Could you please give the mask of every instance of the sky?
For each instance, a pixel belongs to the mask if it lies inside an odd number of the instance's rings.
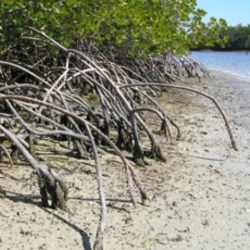
[[[222,18],[226,20],[229,26],[235,26],[239,24],[242,24],[243,26],[250,25],[250,0],[197,0],[197,7],[206,11],[207,13],[206,17],[203,19],[205,23],[206,22],[212,17],[218,18]]]

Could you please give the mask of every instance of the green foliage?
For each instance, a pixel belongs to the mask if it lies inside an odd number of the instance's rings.
[[[108,46],[112,46],[120,50],[121,53],[139,57],[147,57],[150,55],[160,54],[166,51],[181,55],[187,53],[192,46],[199,44],[213,45],[215,43],[223,43],[225,39],[217,35],[220,29],[226,27],[226,21],[212,18],[209,24],[203,24],[202,19],[206,12],[196,8],[196,0],[183,0],[181,1],[173,0],[100,0],[92,1],[88,0],[84,1],[70,0],[43,0],[39,1],[17,0],[2,0],[2,5],[0,11],[0,16],[1,20],[0,27],[3,33],[2,40],[2,46],[6,46],[6,42],[17,40],[27,32],[26,26],[32,26],[43,31],[64,45],[69,46],[73,44],[76,40],[84,37],[95,44],[99,48],[105,50]]]
[[[216,43],[209,46],[206,44],[201,44],[198,46],[194,48],[199,49],[203,49],[224,50],[250,50],[250,25],[245,26],[239,25],[235,26],[229,26],[228,28],[219,30],[219,36],[224,39],[224,45],[223,47]]]
[[[233,26],[228,27],[228,28],[225,33],[229,38],[225,46],[226,49],[229,50],[250,50],[250,25],[246,26],[238,25],[239,26],[231,27]]]

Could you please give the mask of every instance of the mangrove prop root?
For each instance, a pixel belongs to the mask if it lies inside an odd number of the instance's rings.
[[[17,51],[14,45],[1,57],[0,64],[0,116],[6,116],[14,122],[15,126],[7,128],[0,123],[0,130],[4,135],[21,153],[37,174],[41,197],[43,205],[66,210],[68,191],[65,183],[53,170],[48,164],[39,164],[35,158],[40,156],[36,149],[36,140],[49,140],[55,143],[63,141],[78,157],[86,159],[93,158],[95,162],[101,208],[100,213],[100,218],[93,249],[98,250],[103,248],[103,236],[106,220],[106,210],[105,197],[102,185],[102,169],[99,161],[98,150],[101,146],[105,146],[122,160],[128,193],[133,204],[137,204],[135,192],[139,192],[142,203],[148,200],[148,196],[135,169],[125,156],[122,150],[126,150],[140,165],[145,165],[147,156],[144,151],[140,135],[145,133],[147,139],[151,144],[150,156],[158,160],[165,161],[161,148],[157,142],[157,138],[150,128],[147,119],[144,120],[142,115],[143,111],[156,114],[161,123],[160,130],[166,138],[172,139],[171,132],[173,127],[177,132],[177,139],[181,137],[180,129],[166,113],[154,98],[160,96],[169,88],[181,89],[199,94],[211,100],[216,106],[223,118],[233,147],[237,151],[237,146],[228,122],[226,115],[216,100],[207,94],[191,88],[169,84],[180,76],[195,75],[200,77],[200,73],[205,73],[203,66],[185,57],[175,57],[170,54],[150,58],[146,60],[139,60],[128,58],[120,58],[124,65],[120,65],[109,60],[113,55],[104,55],[94,48],[94,57],[88,47],[86,51],[75,48],[68,49],[43,32],[31,27],[25,27],[25,34],[20,42],[22,49]],[[10,164],[13,165],[9,150],[0,145],[9,159]],[[56,51],[54,59],[49,52]]]

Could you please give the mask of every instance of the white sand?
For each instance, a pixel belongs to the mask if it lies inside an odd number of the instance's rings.
[[[239,151],[234,151],[231,147],[224,123],[219,113],[211,101],[195,94],[177,90],[171,90],[159,99],[166,112],[180,126],[182,133],[182,140],[170,144],[162,139],[164,153],[167,159],[166,163],[150,161],[151,165],[138,170],[145,187],[151,199],[148,206],[139,205],[134,209],[129,201],[124,174],[121,164],[117,163],[111,155],[103,156],[103,178],[108,205],[108,218],[106,230],[104,236],[104,248],[109,250],[118,249],[156,249],[200,250],[223,249],[232,250],[239,249],[246,250],[250,249],[250,100],[250,80],[245,79],[226,74],[213,71],[210,79],[203,79],[201,83],[192,80],[187,86],[191,86],[214,96],[226,112],[238,145]],[[92,249],[99,218],[99,211],[97,186],[93,164],[75,162],[75,160],[60,157],[61,161],[56,170],[63,177],[70,188],[68,204],[69,212],[41,208],[37,185],[30,181],[31,168],[17,165],[12,169],[0,164],[0,185],[6,192],[6,196],[0,195],[0,249],[20,250],[25,249]]]

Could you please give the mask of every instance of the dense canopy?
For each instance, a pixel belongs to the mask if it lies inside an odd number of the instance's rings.
[[[241,25],[236,25],[238,26],[230,26],[225,29],[221,30],[220,29],[219,36],[224,37],[225,37],[227,41],[223,47],[223,49],[219,44],[215,44],[211,46],[209,46],[205,44],[199,44],[198,46],[194,46],[194,49],[204,49],[221,50],[225,50],[229,51],[236,50],[250,50],[250,25],[245,26]]]
[[[205,11],[197,8],[195,0],[184,0],[180,1],[174,0],[105,0],[87,1],[65,0],[46,0],[38,1],[16,0],[1,0],[0,16],[1,20],[0,27],[3,34],[1,44],[1,51],[11,41],[25,34],[25,26],[31,26],[41,30],[52,37],[57,39],[61,43],[66,46],[71,46],[76,43],[77,39],[85,38],[104,50],[110,50],[111,46],[117,48],[124,53],[139,57],[146,57],[150,55],[160,54],[167,51],[173,52],[177,54],[186,54],[192,45],[199,44],[212,45],[215,43],[220,44],[224,42],[224,38],[217,35],[218,31],[222,29],[227,25],[223,19],[217,20],[213,17],[208,24],[203,23],[202,19],[206,13]]]

